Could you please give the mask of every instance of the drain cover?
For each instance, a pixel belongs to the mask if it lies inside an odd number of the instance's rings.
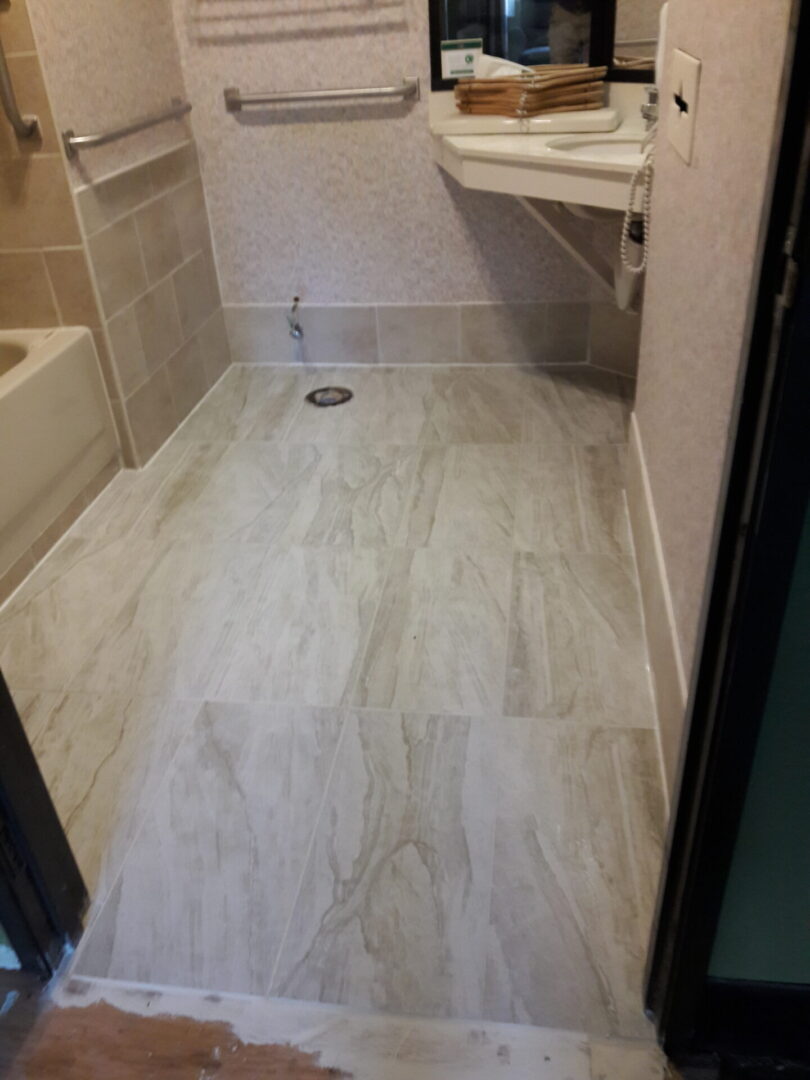
[[[321,407],[329,407],[339,405],[350,401],[353,397],[353,392],[347,388],[341,387],[326,387],[317,389],[306,395],[306,400],[315,405]]]

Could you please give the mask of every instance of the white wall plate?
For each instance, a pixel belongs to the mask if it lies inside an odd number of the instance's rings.
[[[667,109],[667,135],[669,140],[687,164],[691,164],[694,136],[694,127],[697,113],[701,65],[701,61],[680,49],[674,49],[671,66],[670,97]]]

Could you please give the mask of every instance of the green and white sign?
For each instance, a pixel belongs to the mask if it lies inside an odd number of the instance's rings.
[[[448,79],[474,75],[474,61],[483,53],[483,39],[472,39],[452,40],[442,41],[440,46],[441,58],[442,78]]]

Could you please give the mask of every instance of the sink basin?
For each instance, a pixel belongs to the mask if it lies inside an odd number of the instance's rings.
[[[641,164],[643,159],[642,150],[642,136],[614,135],[606,134],[604,135],[574,136],[563,136],[547,140],[547,145],[550,150],[561,152],[579,160],[587,160],[605,162],[620,162],[624,164]]]

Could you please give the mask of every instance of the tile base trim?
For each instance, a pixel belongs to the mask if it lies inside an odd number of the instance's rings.
[[[688,690],[687,679],[679,642],[663,550],[636,412],[631,415],[627,476],[627,496],[632,535],[636,553],[645,625],[658,718],[659,734],[668,797],[673,798],[684,730]]]
[[[224,311],[234,363],[279,365],[304,364],[315,366],[394,365],[399,366],[488,364],[505,366],[524,365],[554,366],[587,364],[591,345],[593,305],[579,302],[527,303],[496,303],[336,305],[302,304],[299,314],[304,333],[302,340],[290,339],[286,304],[225,304]]]

